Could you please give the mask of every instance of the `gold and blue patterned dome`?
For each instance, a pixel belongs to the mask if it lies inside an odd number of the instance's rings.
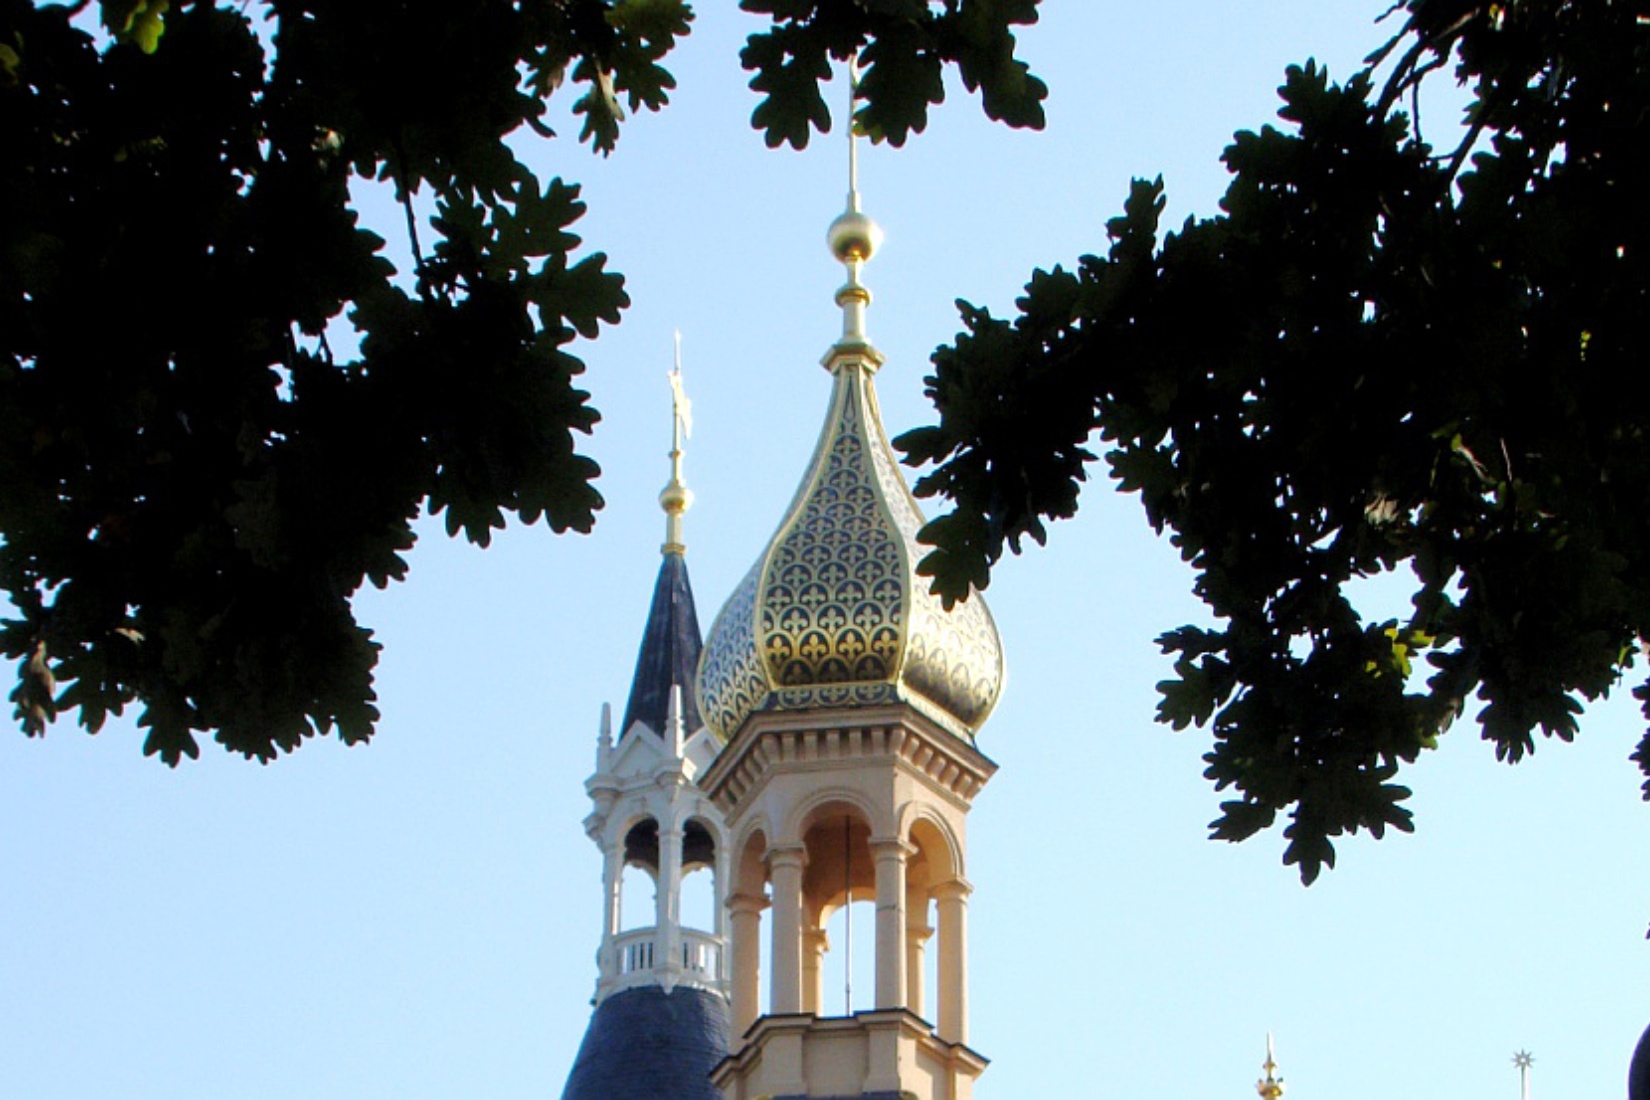
[[[1002,649],[993,619],[977,592],[948,611],[915,570],[925,551],[915,538],[925,519],[901,475],[881,422],[873,378],[883,359],[864,336],[864,310],[871,297],[859,280],[860,267],[875,249],[881,232],[858,209],[857,193],[851,186],[848,211],[833,223],[828,242],[848,271],[848,281],[836,296],[844,315],[843,336],[824,357],[834,383],[822,434],[798,491],[772,539],[719,614],[701,655],[697,681],[701,716],[714,735],[727,742],[753,713],[906,702],[970,742],[995,705],[1004,680]]]

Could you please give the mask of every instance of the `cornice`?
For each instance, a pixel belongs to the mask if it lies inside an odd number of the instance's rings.
[[[770,1036],[786,1034],[821,1034],[892,1030],[914,1042],[938,1062],[963,1070],[976,1079],[991,1064],[988,1058],[965,1044],[946,1041],[935,1035],[929,1023],[908,1010],[896,1008],[862,1011],[844,1017],[821,1017],[808,1013],[772,1014],[759,1017],[741,1038],[742,1042],[710,1072],[712,1081],[720,1087],[745,1074],[760,1061],[762,1050]]]
[[[965,808],[995,772],[996,765],[972,746],[907,704],[753,714],[699,781],[725,816],[757,794],[773,775],[835,770],[846,761],[887,760]]]

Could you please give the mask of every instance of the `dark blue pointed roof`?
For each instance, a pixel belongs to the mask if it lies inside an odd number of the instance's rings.
[[[727,1000],[715,993],[691,987],[679,987],[669,993],[657,986],[643,986],[615,994],[600,1003],[594,1012],[565,1087],[562,1100],[722,1100],[719,1091],[710,1083],[709,1072],[727,1055],[729,1022]]]
[[[671,686],[681,687],[684,729],[691,734],[701,726],[694,681],[703,641],[684,557],[680,552],[665,552],[660,568],[620,733],[621,739],[638,719],[657,735],[665,735]]]
[[[1648,1027],[1638,1043],[1631,1065],[1629,1080],[1629,1100],[1650,1100],[1650,1029]]]

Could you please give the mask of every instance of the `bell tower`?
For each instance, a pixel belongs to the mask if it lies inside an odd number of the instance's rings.
[[[695,782],[718,748],[703,726],[692,677],[702,645],[685,559],[683,515],[693,499],[682,478],[682,444],[689,425],[687,401],[681,389],[679,357],[671,377],[674,406],[671,476],[659,499],[667,517],[662,559],[624,716],[615,739],[609,707],[603,706],[595,772],[585,784],[593,805],[584,827],[603,854],[603,902],[593,1014],[563,1093],[563,1100],[716,1100],[718,1094],[707,1075],[728,1050],[723,901],[729,875],[722,815]],[[683,912],[684,879],[694,874],[710,877],[711,919],[694,928]],[[638,897],[651,880],[653,898]]]
[[[699,700],[707,729],[724,744],[699,782],[724,816],[729,840],[730,1054],[711,1075],[727,1100],[864,1097],[966,1100],[987,1061],[968,1045],[966,820],[972,801],[996,769],[974,743],[1002,688],[1004,669],[997,631],[978,593],[947,610],[916,571],[922,516],[902,477],[882,427],[873,380],[883,361],[864,330],[870,294],[860,277],[882,234],[860,208],[852,136],[847,210],[831,225],[827,243],[848,274],[835,299],[843,314],[842,334],[823,357],[833,385],[822,434],[795,499],[773,538],[717,618],[699,663]],[[875,1007],[841,1016],[824,1015],[822,960],[830,915],[854,901],[874,901]],[[925,1004],[924,973],[932,968],[938,1003]],[[769,940],[769,973],[762,974],[762,937]]]

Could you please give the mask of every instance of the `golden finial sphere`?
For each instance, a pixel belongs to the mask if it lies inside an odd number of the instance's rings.
[[[685,511],[691,504],[693,500],[693,494],[687,487],[680,482],[673,479],[659,494],[659,501],[662,507],[667,513],[678,514]]]
[[[829,227],[827,238],[833,256],[840,262],[846,264],[856,261],[863,262],[870,259],[883,240],[883,232],[874,220],[857,210],[849,210],[835,219]]]

